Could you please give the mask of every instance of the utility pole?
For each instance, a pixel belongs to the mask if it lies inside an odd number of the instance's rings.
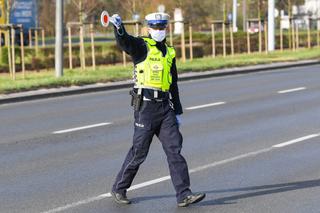
[[[83,20],[83,16],[82,18],[83,14],[82,5],[82,0],[80,0],[79,3],[79,21],[82,25]]]
[[[263,52],[262,51],[262,34],[261,23],[262,25],[261,18],[261,0],[258,0],[258,21],[259,37],[259,53]]]
[[[233,32],[237,32],[237,0],[233,0],[233,16],[232,20],[233,26]]]
[[[274,13],[275,9],[275,4],[274,0],[268,0],[268,51],[274,51],[275,49],[275,17]]]
[[[63,9],[63,0],[56,0],[56,32],[55,51],[55,73],[57,78],[63,76],[63,16],[64,18]]]
[[[242,11],[243,18],[243,30],[244,32],[247,31],[247,21],[246,23],[247,13],[246,15],[247,11],[246,13],[247,5],[247,1],[245,0],[242,1],[243,5],[242,4],[243,8],[242,6],[243,12]]]
[[[224,0],[223,3],[223,23],[222,27],[223,33],[223,57],[226,57],[226,34],[225,36],[226,29],[225,31],[226,27],[226,22],[227,18],[226,15],[227,17],[226,12],[226,0]]]
[[[289,21],[288,36],[289,48],[293,47],[292,43],[293,43],[291,39],[292,39],[291,36],[291,21],[294,21],[290,18],[292,18],[292,14],[291,9],[292,9],[291,4],[291,0],[288,0],[288,11]]]

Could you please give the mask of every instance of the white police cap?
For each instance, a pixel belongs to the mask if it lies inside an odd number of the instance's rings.
[[[145,19],[147,23],[150,27],[157,26],[167,26],[168,22],[170,18],[170,17],[167,13],[157,12],[156,13],[152,13],[147,15],[145,18]]]

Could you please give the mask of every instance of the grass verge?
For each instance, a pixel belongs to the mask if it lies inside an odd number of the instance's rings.
[[[63,77],[55,79],[54,70],[37,72],[28,71],[24,80],[21,73],[17,74],[16,80],[12,80],[9,74],[0,74],[0,94],[6,94],[16,92],[26,91],[44,88],[50,88],[98,83],[112,82],[131,78],[133,66],[132,65],[125,67],[118,65],[114,66],[100,66],[95,70],[89,69],[82,71],[78,69],[71,70],[65,69]],[[310,59],[320,59],[320,48],[313,48],[311,49],[300,49],[297,51],[282,51],[284,52],[277,51],[267,54],[264,53],[260,54],[256,53],[248,55],[246,54],[225,57],[219,56],[215,58],[208,57],[196,59],[182,63],[181,61],[177,61],[178,73],[191,72],[197,72],[232,67],[237,67],[250,65],[263,64],[278,62],[294,61]]]

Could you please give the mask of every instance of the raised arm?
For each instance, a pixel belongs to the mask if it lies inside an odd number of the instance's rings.
[[[127,33],[119,15],[116,14],[111,17],[110,21],[114,26],[115,37],[117,42],[117,44],[121,50],[125,51],[126,53],[132,57],[133,61],[135,64],[142,60],[144,56],[145,56],[147,52],[147,48],[143,39],[139,37],[135,37]]]

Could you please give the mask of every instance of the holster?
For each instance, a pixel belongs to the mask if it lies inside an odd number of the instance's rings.
[[[133,107],[134,111],[140,111],[141,106],[143,98],[142,94],[140,94],[136,92],[133,90],[132,89],[129,93],[131,96],[131,106]]]

